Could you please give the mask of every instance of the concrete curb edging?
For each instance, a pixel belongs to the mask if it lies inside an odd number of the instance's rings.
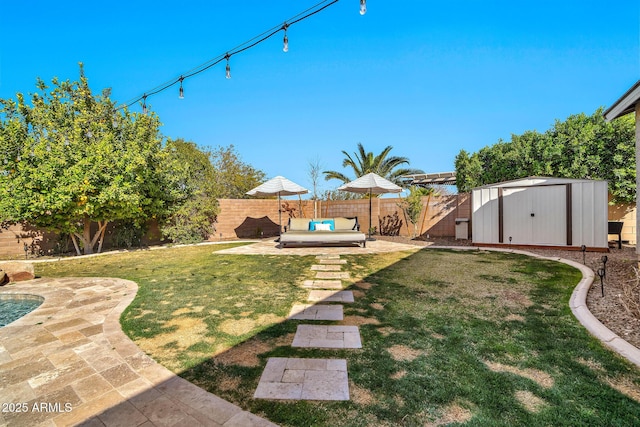
[[[469,250],[481,250],[514,253],[525,255],[537,258],[555,261],[563,263],[578,269],[582,274],[582,278],[572,293],[569,304],[573,314],[576,318],[589,332],[592,335],[598,339],[605,345],[638,367],[640,367],[640,350],[619,336],[609,329],[603,324],[590,312],[586,303],[587,295],[595,277],[594,272],[589,268],[579,263],[567,259],[556,257],[547,257],[526,251],[500,248],[487,248],[446,246],[429,246],[430,249],[447,249],[460,250],[461,248]]]

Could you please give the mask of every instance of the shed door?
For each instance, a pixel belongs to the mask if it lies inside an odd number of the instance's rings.
[[[562,185],[551,186],[530,187],[522,188],[503,188],[503,229],[504,243],[520,244],[567,245],[566,186]]]

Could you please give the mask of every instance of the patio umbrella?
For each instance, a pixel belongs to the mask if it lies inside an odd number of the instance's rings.
[[[359,193],[369,193],[369,235],[368,240],[376,240],[371,237],[371,231],[372,205],[371,198],[372,194],[398,193],[402,192],[402,188],[388,180],[374,173],[369,173],[357,179],[339,187],[338,190]]]
[[[280,232],[282,231],[281,220],[281,212],[280,197],[283,196],[304,194],[309,193],[307,189],[281,176],[276,176],[253,189],[247,192],[246,194],[253,196],[265,197],[277,195],[278,203],[279,222]]]

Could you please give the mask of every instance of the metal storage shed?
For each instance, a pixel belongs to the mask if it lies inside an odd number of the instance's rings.
[[[608,189],[606,181],[601,181],[543,177],[530,177],[522,179],[483,186],[472,190],[472,242],[478,245],[521,245],[571,247],[579,248],[583,245],[590,249],[608,249]]]

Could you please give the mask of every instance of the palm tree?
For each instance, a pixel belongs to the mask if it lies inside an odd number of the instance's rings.
[[[356,178],[358,178],[372,172],[377,174],[399,185],[401,184],[400,180],[400,176],[410,174],[425,173],[419,169],[401,168],[398,167],[405,164],[409,164],[408,158],[395,156],[387,157],[393,146],[387,146],[381,153],[376,156],[371,152],[366,152],[362,144],[358,142],[358,151],[354,153],[354,158],[344,150],[342,152],[345,156],[342,166],[352,168]],[[337,171],[323,171],[326,180],[337,179],[347,183],[353,180],[342,173]]]

